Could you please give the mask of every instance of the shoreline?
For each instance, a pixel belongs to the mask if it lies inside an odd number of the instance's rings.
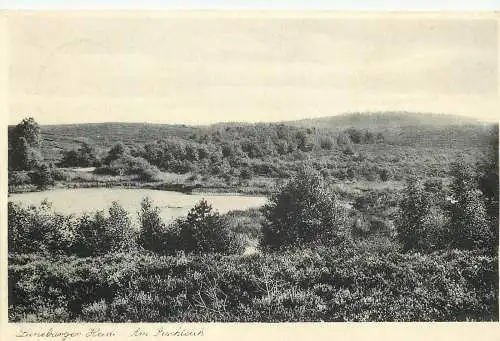
[[[209,195],[258,196],[267,196],[270,192],[265,190],[261,190],[256,187],[237,187],[231,186],[225,187],[205,186],[201,184],[193,184],[193,185],[178,183],[174,184],[170,183],[145,183],[121,181],[123,182],[85,182],[63,183],[59,183],[46,189],[40,190],[33,186],[9,186],[8,191],[8,197],[12,194],[18,194],[40,192],[45,192],[53,190],[62,189],[68,190],[73,189],[98,188],[103,188],[114,189],[118,188],[127,189],[143,189],[163,191],[170,191],[182,193],[189,195],[197,194],[201,193]]]

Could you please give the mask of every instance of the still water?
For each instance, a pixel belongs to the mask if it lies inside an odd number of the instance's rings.
[[[266,201],[265,197],[237,195],[214,194],[206,193],[186,194],[173,191],[165,191],[146,189],[121,189],[99,188],[88,188],[84,189],[58,189],[40,192],[9,194],[9,201],[19,202],[25,205],[39,205],[45,199],[51,203],[54,211],[67,214],[81,214],[85,212],[93,212],[99,210],[107,210],[113,201],[116,201],[130,213],[130,217],[135,219],[140,208],[141,199],[148,197],[153,201],[153,205],[159,207],[161,211],[161,215],[165,221],[170,221],[175,218],[184,215],[198,202],[203,198],[209,202],[213,208],[223,213],[233,210],[243,210],[262,206]]]

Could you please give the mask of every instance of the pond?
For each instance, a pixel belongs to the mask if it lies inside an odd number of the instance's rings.
[[[186,194],[178,192],[146,189],[89,188],[83,189],[58,189],[40,192],[9,194],[9,201],[21,203],[25,205],[39,205],[45,199],[52,204],[54,211],[66,214],[81,214],[85,212],[93,212],[99,210],[108,210],[112,202],[116,201],[130,213],[130,218],[135,219],[140,208],[141,199],[148,197],[153,201],[153,205],[159,207],[161,211],[161,215],[166,222],[180,216],[184,216],[193,206],[203,198],[209,202],[213,207],[221,213],[225,213],[232,210],[242,210],[261,207],[266,201],[266,197],[206,193]]]

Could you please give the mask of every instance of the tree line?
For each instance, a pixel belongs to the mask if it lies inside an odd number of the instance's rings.
[[[143,144],[118,142],[105,153],[90,142],[81,142],[79,147],[71,150],[62,150],[59,161],[52,165],[44,160],[41,151],[42,136],[40,126],[32,117],[25,119],[17,125],[9,128],[9,170],[43,174],[40,180],[51,184],[49,168],[60,167],[98,167],[100,173],[119,174],[130,174],[137,173],[145,179],[153,179],[157,168],[165,171],[179,173],[194,172],[204,174],[222,175],[228,177],[251,178],[254,174],[275,177],[288,177],[290,167],[279,163],[304,160],[312,152],[330,151],[336,147],[352,153],[352,145],[380,143],[384,141],[384,136],[380,133],[376,134],[366,130],[359,130],[351,128],[337,135],[325,129],[300,128],[278,124],[262,124],[243,126],[214,126],[201,130],[197,130],[185,137],[171,136]],[[39,183],[40,188],[46,186]]]

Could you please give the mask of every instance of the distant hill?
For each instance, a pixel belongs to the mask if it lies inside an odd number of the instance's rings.
[[[481,121],[468,117],[453,115],[425,113],[403,112],[379,112],[365,113],[348,113],[340,115],[283,122],[285,124],[302,127],[310,127],[336,129],[341,130],[352,127],[359,129],[380,129],[384,130],[394,128],[414,126],[433,126],[437,127],[463,125],[475,125],[484,124]]]
[[[276,124],[294,126],[292,127],[325,130],[335,135],[339,132],[349,128],[366,129],[375,132],[382,132],[388,143],[393,144],[413,146],[444,147],[454,146],[460,148],[468,146],[476,146],[484,144],[492,125],[470,118],[459,116],[402,112],[378,112],[374,113],[352,113],[334,116],[283,122],[253,124],[249,123],[225,122],[202,126],[196,126],[142,123],[103,123],[81,124],[47,125],[42,126],[43,146],[43,152],[46,158],[57,161],[61,156],[61,151],[77,148],[82,141],[90,142],[103,152],[110,148],[113,144],[120,141],[130,144],[142,144],[164,138],[173,137],[187,140],[192,135],[208,134],[237,127],[252,134],[255,130],[260,131],[261,127]]]
[[[183,125],[175,125],[144,123],[120,123],[114,122],[112,123],[67,124],[61,125],[42,125],[43,149],[45,157],[49,159],[59,159],[62,150],[69,150],[78,148],[82,141],[89,142],[96,146],[98,150],[107,150],[115,143],[121,141],[128,143],[142,144],[156,140],[173,136],[185,138],[199,130],[199,128]]]

